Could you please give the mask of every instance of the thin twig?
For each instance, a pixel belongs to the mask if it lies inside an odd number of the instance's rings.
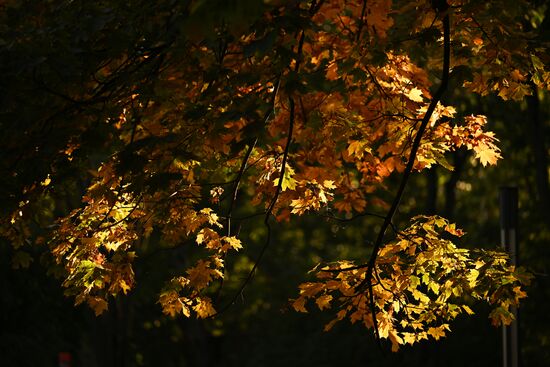
[[[367,0],[363,0],[362,3],[362,8],[356,37],[356,41],[359,41],[361,36],[362,30],[366,23],[365,18],[366,12]]]
[[[264,224],[267,230],[266,240],[252,268],[231,300],[223,309],[211,316],[214,316],[224,312],[235,303],[237,299],[241,296],[243,291],[254,275],[271,241],[271,226],[269,222],[278,199],[282,190],[282,186],[285,174],[293,133],[295,121],[295,101],[293,96],[289,93],[288,99],[289,103],[289,124],[287,140],[284,150],[278,182],[275,193],[265,213],[264,220]],[[305,39],[305,30],[302,30],[299,38],[294,68],[295,73],[298,71],[302,60],[303,46]],[[273,94],[272,107],[266,115],[266,122],[269,117],[275,108],[275,102],[281,79],[282,73],[278,78],[278,82]],[[325,0],[318,1],[313,0],[309,9],[310,16],[313,16],[320,8]]]
[[[280,173],[280,175],[275,193],[266,211],[264,219],[264,225],[266,226],[267,230],[266,240],[252,268],[243,282],[229,303],[221,310],[217,314],[222,313],[235,303],[242,293],[245,288],[251,280],[255,273],[265,253],[271,242],[271,232],[272,230],[269,221],[272,215],[272,213],[282,189],[282,185],[284,178],[289,151],[293,132],[295,116],[295,105],[293,97],[289,95],[289,104],[290,108],[289,117],[289,127],[287,141],[284,152]]]
[[[228,237],[231,236],[231,223],[232,213],[237,197],[239,186],[248,163],[250,156],[252,152],[255,147],[258,140],[259,139],[255,138],[248,148],[243,159],[237,176],[234,182],[234,186],[232,191],[232,195],[227,214],[226,218],[227,234]]]

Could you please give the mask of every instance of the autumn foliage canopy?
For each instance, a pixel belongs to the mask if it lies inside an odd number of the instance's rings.
[[[110,298],[121,296],[140,286],[134,278],[135,259],[150,252],[185,246],[192,260],[151,297],[166,315],[209,318],[227,310],[261,267],[262,256],[269,256],[273,222],[292,222],[295,217],[311,215],[327,220],[349,220],[366,215],[379,219],[378,237],[364,240],[372,255],[363,259],[324,259],[289,298],[294,310],[305,313],[314,306],[334,315],[326,330],[342,319],[361,324],[394,346],[445,336],[452,320],[460,314],[473,314],[471,306],[476,299],[492,305],[491,320],[495,325],[511,323],[510,307],[519,304],[530,276],[508,264],[505,253],[459,248],[458,239],[464,233],[454,224],[439,216],[415,216],[406,228],[397,228],[393,221],[410,176],[436,165],[452,170],[445,154],[461,149],[470,150],[482,166],[495,165],[502,158],[496,135],[486,129],[487,117],[454,105],[444,98],[450,88],[461,88],[481,96],[496,94],[505,100],[519,100],[532,93],[534,87],[549,89],[548,49],[536,38],[540,23],[528,1],[487,1],[315,0],[153,1],[56,1],[45,2],[5,1],[1,6],[2,85],[10,86],[11,93],[2,97],[2,152],[0,235],[14,248],[13,266],[24,267],[31,261],[29,248],[44,248],[51,272],[61,277],[66,294],[100,314],[108,308]],[[263,217],[266,229],[261,254],[226,304],[217,301],[230,272],[224,264],[248,244],[240,238],[239,223],[249,217]]]

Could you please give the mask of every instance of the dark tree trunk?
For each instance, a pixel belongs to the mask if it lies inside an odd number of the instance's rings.
[[[444,189],[445,193],[445,205],[444,216],[449,219],[453,220],[456,203],[456,188],[457,184],[460,179],[468,153],[465,151],[457,151],[453,153],[453,161],[454,169],[445,185]]]
[[[437,202],[438,184],[438,180],[437,167],[433,166],[428,172],[426,176],[427,180],[427,193],[426,208],[426,212],[428,215],[432,215],[436,214],[437,210]]]
[[[531,127],[531,131],[532,137],[531,142],[535,167],[535,174],[537,198],[540,210],[543,211],[547,209],[550,204],[550,194],[548,168],[548,158],[545,144],[546,132],[543,125],[540,112],[540,103],[538,97],[538,92],[537,87],[532,85],[533,95],[527,97],[528,115]]]
[[[127,363],[126,359],[127,353],[127,322],[126,301],[119,296],[115,300],[113,305],[114,321],[113,325],[114,327],[113,337],[114,365],[118,367],[126,367]]]

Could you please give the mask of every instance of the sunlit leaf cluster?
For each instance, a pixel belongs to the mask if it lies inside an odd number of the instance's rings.
[[[368,267],[364,265],[357,266],[353,261],[340,261],[314,269],[317,281],[300,284],[300,296],[292,302],[295,310],[307,313],[306,304],[314,300],[320,310],[335,308],[337,317],[324,327],[328,331],[337,322],[347,318],[353,323],[359,322],[370,328],[374,328],[373,315],[375,315],[379,336],[391,340],[393,350],[397,350],[400,344],[411,344],[431,337],[437,340],[451,330],[450,322],[462,313],[473,314],[472,306],[475,301],[485,301],[493,307],[490,317],[494,325],[509,324],[514,319],[509,307],[518,306],[520,299],[527,296],[521,287],[529,282],[530,276],[521,270],[508,265],[508,258],[504,253],[484,250],[469,250],[457,247],[452,241],[464,233],[454,225],[441,217],[415,217],[408,228],[398,233],[396,240],[384,245],[380,251],[371,284],[366,284]],[[374,300],[374,305],[370,303],[371,296]]]

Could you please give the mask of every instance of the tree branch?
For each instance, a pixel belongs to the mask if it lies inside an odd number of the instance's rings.
[[[252,268],[231,300],[223,309],[216,313],[216,315],[224,312],[234,304],[254,275],[265,253],[271,242],[271,226],[268,220],[272,217],[272,213],[282,189],[282,185],[286,168],[286,164],[288,157],[293,131],[295,119],[295,103],[293,97],[289,95],[289,104],[290,108],[289,115],[289,124],[288,135],[281,166],[280,175],[275,193],[266,211],[264,219],[264,225],[266,226],[267,230],[266,240]]]
[[[433,97],[421,123],[414,140],[409,156],[406,168],[402,177],[400,185],[379,232],[370,257],[368,263],[354,268],[361,268],[368,267],[364,281],[360,284],[359,289],[365,285],[368,287],[370,299],[374,330],[376,338],[380,339],[376,317],[376,313],[372,285],[372,281],[377,258],[380,249],[387,229],[391,224],[394,216],[400,204],[403,194],[413,170],[416,157],[424,133],[436,107],[442,97],[448,86],[450,65],[450,21],[448,12],[446,12],[442,20],[443,26],[443,66],[441,82]],[[343,271],[352,269],[340,269]]]
[[[228,304],[222,310],[211,316],[214,316],[225,311],[234,304],[254,275],[271,241],[271,226],[269,222],[277,201],[282,190],[282,186],[285,174],[288,157],[293,134],[295,119],[295,100],[290,92],[288,97],[289,105],[289,124],[287,140],[284,151],[281,166],[280,175],[275,193],[265,213],[264,224],[267,230],[266,240],[252,268],[234,296]],[[302,30],[299,37],[294,68],[295,73],[299,70],[302,59],[303,46],[305,39],[305,31]],[[310,16],[313,16],[321,7],[325,0],[313,0],[309,9]],[[275,99],[282,75],[279,75],[278,82],[273,95],[272,110],[274,109]],[[269,118],[270,113],[266,115],[266,119]]]
[[[242,163],[237,176],[234,182],[233,190],[232,191],[232,195],[227,214],[226,219],[227,232],[227,236],[231,236],[231,225],[232,213],[237,197],[238,191],[242,177],[246,169],[250,156],[252,152],[255,147],[258,140],[259,139],[255,138],[248,148],[243,159]]]

